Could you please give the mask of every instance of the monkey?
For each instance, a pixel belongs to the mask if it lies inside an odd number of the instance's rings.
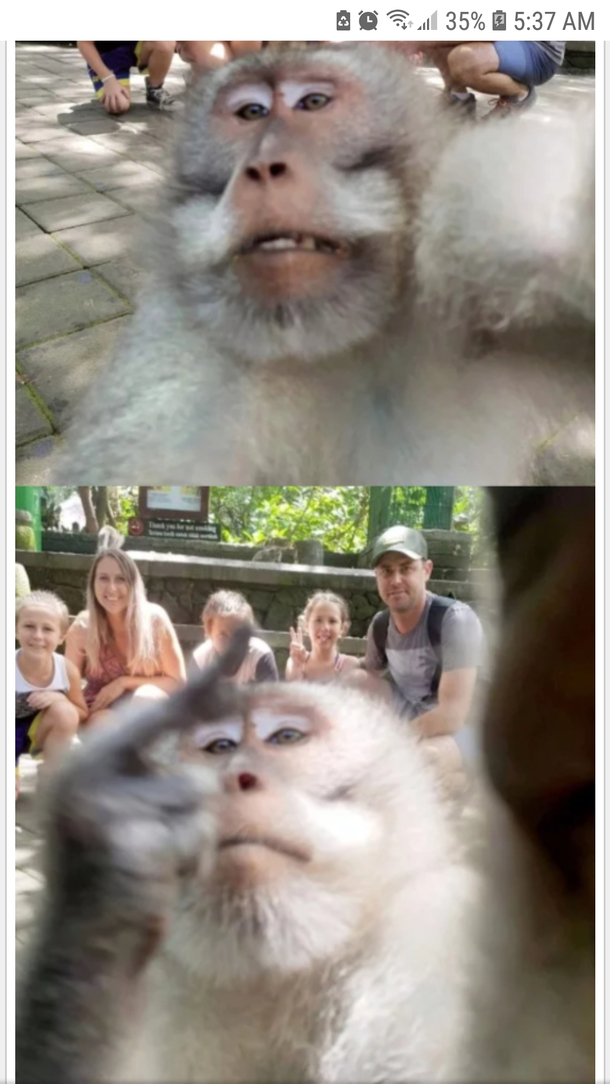
[[[355,688],[307,685],[239,687],[219,679],[242,657],[250,630],[241,629],[226,658],[174,697],[131,714],[114,731],[97,735],[59,771],[47,812],[47,896],[17,1005],[17,1082],[49,1081],[374,1081],[585,1081],[593,1078],[594,804],[593,562],[595,493],[591,487],[508,489],[492,493],[503,596],[503,631],[481,733],[488,778],[488,849],[475,870],[463,860],[458,831],[415,742],[386,704]],[[169,745],[155,754],[155,742],[162,734]]]
[[[55,482],[73,479],[74,464],[95,482],[139,476],[154,462],[161,479],[196,481],[204,469],[210,483],[257,484],[281,477],[299,485],[317,474],[330,483],[400,481],[408,470],[424,483],[438,484],[451,461],[455,478],[473,484],[520,484],[536,478],[536,453],[560,438],[572,449],[570,425],[587,430],[593,415],[594,229],[592,122],[579,114],[550,124],[537,116],[466,127],[443,111],[432,88],[423,84],[404,55],[373,44],[353,44],[255,53],[201,77],[190,90],[162,201],[149,235],[146,281],[134,317],[112,363],[100,374],[69,432]],[[572,478],[563,455],[553,457],[553,485]],[[594,483],[588,444],[581,476]],[[583,455],[577,438],[572,455]]]

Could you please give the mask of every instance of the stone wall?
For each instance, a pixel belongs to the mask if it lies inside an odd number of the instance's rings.
[[[236,561],[250,561],[263,549],[261,545],[236,544],[219,542],[163,540],[140,537],[130,538],[125,541],[125,549],[130,552],[150,552],[152,543],[156,554],[173,554]],[[471,539],[468,533],[461,531],[428,530],[422,532],[427,541],[430,556],[434,564],[435,579],[462,580],[468,579],[471,550]],[[42,533],[42,548],[44,552],[94,555],[97,547],[97,535],[49,530]],[[325,549],[323,564],[329,568],[368,568],[367,554],[353,553],[337,553]],[[277,541],[282,547],[282,563],[294,564],[297,560],[296,552],[289,543]]]
[[[219,557],[200,557],[135,551],[128,540],[125,547],[138,564],[150,599],[163,605],[174,623],[180,625],[199,625],[202,608],[209,594],[223,587],[239,591],[251,602],[257,622],[263,629],[285,631],[294,624],[309,595],[317,589],[332,590],[344,596],[348,602],[352,619],[351,634],[356,637],[364,635],[372,617],[381,607],[373,572],[369,569],[320,567],[234,560]],[[51,589],[63,598],[73,615],[84,607],[86,581],[91,562],[90,556],[85,554],[18,551],[17,560],[25,566],[33,589]],[[429,588],[439,594],[449,594],[476,605],[481,592],[469,577],[468,562],[470,547],[470,537],[458,532],[427,532],[436,567]]]

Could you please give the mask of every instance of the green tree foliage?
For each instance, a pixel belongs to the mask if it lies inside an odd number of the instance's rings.
[[[330,487],[260,486],[256,487],[212,487],[210,491],[210,519],[222,527],[222,541],[260,545],[271,539],[281,539],[288,545],[303,539],[319,539],[329,549],[339,552],[359,552],[366,548],[371,496],[371,488],[363,486]],[[418,528],[423,527],[428,493],[424,486],[392,487],[385,495],[379,514],[393,524],[401,523]],[[472,487],[455,487],[454,496],[453,527],[471,532],[477,542],[481,536],[482,490]],[[138,486],[126,487],[112,487],[113,508],[118,529],[126,534],[129,519],[138,514]],[[45,487],[45,495],[49,508],[57,509],[60,502],[75,491],[69,487]]]
[[[367,487],[306,487],[284,486],[280,487],[213,487],[210,496],[210,510],[215,522],[221,524],[224,541],[260,544],[272,538],[283,539],[289,544],[302,539],[320,539],[329,550],[358,552],[365,547],[369,496]]]

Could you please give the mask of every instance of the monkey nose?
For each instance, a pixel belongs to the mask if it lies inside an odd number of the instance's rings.
[[[245,168],[244,174],[247,179],[257,184],[261,184],[284,177],[288,172],[288,166],[286,162],[281,160],[266,162],[261,161],[252,163]]]
[[[258,781],[255,775],[249,772],[240,772],[237,777],[239,789],[244,790],[252,789],[256,786]]]

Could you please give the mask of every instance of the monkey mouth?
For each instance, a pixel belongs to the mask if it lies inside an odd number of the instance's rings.
[[[238,834],[219,841],[219,850],[245,846],[263,847],[294,859],[301,862],[309,862],[310,856],[303,848],[267,837]]]
[[[347,255],[348,248],[346,244],[331,238],[297,232],[276,233],[259,234],[247,240],[238,251],[238,255],[246,256],[256,253],[274,254],[287,252],[312,253],[340,257]]]

